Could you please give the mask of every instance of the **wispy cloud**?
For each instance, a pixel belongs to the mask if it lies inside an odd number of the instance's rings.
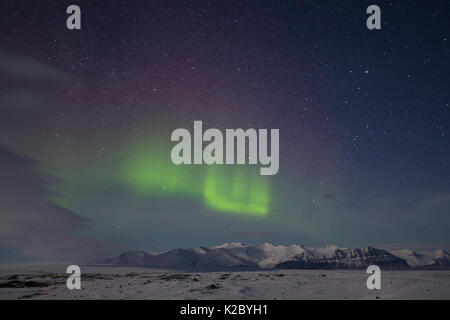
[[[46,186],[50,177],[42,176],[37,169],[38,164],[31,159],[16,154],[7,148],[0,146],[0,242],[3,247],[13,248],[23,255],[43,259],[67,259],[86,258],[109,253],[104,245],[100,242],[75,236],[74,232],[88,227],[90,220],[82,217],[53,203],[49,198],[50,194]]]
[[[47,79],[60,80],[65,81],[70,80],[70,76],[66,73],[46,63],[41,62],[31,58],[24,56],[15,55],[3,52],[0,52],[0,71],[5,75],[12,77],[34,79]]]

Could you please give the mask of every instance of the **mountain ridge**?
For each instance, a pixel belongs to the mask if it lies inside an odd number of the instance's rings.
[[[430,251],[394,250],[389,251],[384,249],[369,246],[365,248],[343,248],[333,245],[328,245],[320,247],[311,247],[294,244],[286,246],[282,245],[275,245],[266,242],[258,245],[247,245],[240,242],[228,242],[212,247],[199,246],[187,249],[179,248],[157,253],[148,253],[144,251],[128,251],[102,262],[110,265],[129,266],[138,266],[156,268],[206,270],[234,270],[295,269],[362,269],[374,264],[383,269],[450,269],[450,254],[443,250]]]

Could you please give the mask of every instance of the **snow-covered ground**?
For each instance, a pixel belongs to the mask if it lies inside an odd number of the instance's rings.
[[[81,290],[67,290],[65,268],[70,264],[58,263],[30,263],[28,264],[0,264],[0,299],[450,299],[450,271],[422,271],[416,270],[382,271],[382,290],[369,290],[366,286],[367,275],[364,270],[288,270],[233,272],[187,272],[160,270],[145,268],[99,266],[81,266]]]

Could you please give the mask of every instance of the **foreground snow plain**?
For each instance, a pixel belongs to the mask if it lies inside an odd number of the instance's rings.
[[[189,272],[162,270],[146,268],[100,266],[80,266],[82,271],[81,282],[82,290],[68,290],[66,286],[67,276],[65,272],[68,263],[26,263],[22,264],[0,264],[0,299],[165,299],[320,299],[450,299],[450,271],[420,271],[416,270],[382,271],[382,290],[368,290],[365,283],[368,276],[364,270],[282,270],[260,271],[210,272]]]

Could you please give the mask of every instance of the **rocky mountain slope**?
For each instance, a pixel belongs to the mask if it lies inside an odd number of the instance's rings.
[[[296,245],[285,246],[266,243],[255,246],[245,245],[238,242],[232,242],[213,247],[198,247],[186,249],[179,248],[159,253],[148,253],[141,251],[133,251],[125,252],[117,257],[109,259],[105,263],[115,265],[142,266],[157,268],[213,270],[227,270],[234,269],[238,270],[269,269],[361,269],[373,264],[385,269],[408,269],[413,268],[446,269],[450,268],[450,253],[440,250],[432,252],[417,252],[406,250],[389,251],[372,247],[349,249],[335,246],[313,247],[308,247]]]

